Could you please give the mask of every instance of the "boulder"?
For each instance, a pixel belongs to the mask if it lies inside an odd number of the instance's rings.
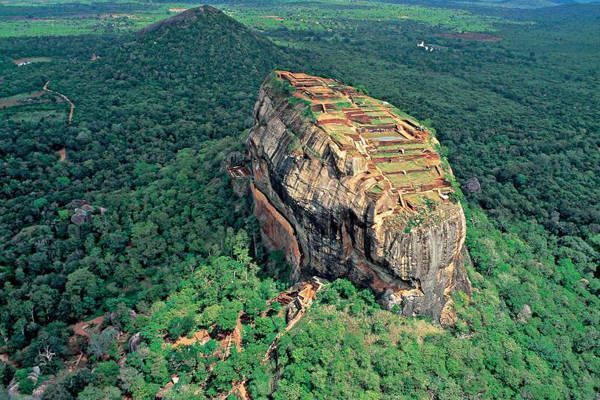
[[[269,77],[262,85],[255,108],[255,122],[247,143],[252,165],[252,191],[255,213],[260,224],[265,245],[270,250],[282,250],[292,265],[295,279],[315,274],[330,279],[345,277],[357,284],[372,288],[383,307],[397,309],[405,316],[424,315],[439,321],[443,314],[444,323],[451,324],[455,321],[451,300],[452,293],[458,289],[470,294],[471,288],[463,263],[466,223],[461,204],[454,201],[448,180],[453,179],[451,170],[443,171],[434,163],[423,167],[423,173],[441,176],[411,189],[398,184],[404,177],[391,176],[375,164],[380,159],[373,147],[372,140],[360,134],[362,128],[358,122],[353,125],[336,116],[311,115],[311,110],[330,110],[327,101],[318,100],[311,104],[303,95],[304,88],[291,89],[282,82],[283,72]],[[437,141],[425,128],[405,119],[407,128],[403,137],[389,139],[419,148],[415,158],[409,151],[387,156],[390,160],[413,159],[441,160],[434,150]],[[324,86],[329,85],[348,97],[339,102],[345,107],[355,98],[371,99],[338,82],[324,79]],[[345,139],[327,132],[319,122],[325,119],[334,124],[348,124],[353,129]],[[356,121],[368,120],[358,110],[344,109]],[[303,83],[315,85],[310,79],[323,79],[300,74]],[[378,102],[382,110],[393,110],[386,102]]]
[[[477,177],[473,177],[469,179],[468,179],[465,184],[465,190],[471,193],[480,192],[481,190],[481,186],[479,181]]]

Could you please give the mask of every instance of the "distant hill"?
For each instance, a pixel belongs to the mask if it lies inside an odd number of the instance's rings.
[[[189,94],[185,96],[189,107],[194,105],[194,100],[209,101],[212,108],[226,107],[238,110],[245,108],[246,115],[250,116],[253,96],[262,80],[268,72],[278,65],[286,62],[289,57],[270,41],[260,36],[215,8],[208,6],[204,6],[189,10],[140,30],[133,42],[125,44],[116,56],[112,66],[117,66],[126,74],[141,80],[140,85],[150,85],[154,91],[156,83],[166,89],[178,85]],[[193,112],[200,113],[207,111],[206,106],[199,107]],[[223,136],[226,132],[219,133],[213,132],[210,137]],[[223,122],[227,125],[232,121],[215,121],[216,125]],[[206,97],[207,91],[212,93]],[[209,120],[211,115],[205,115]]]
[[[197,24],[201,24],[211,18],[214,22],[221,23],[225,22],[234,23],[236,21],[230,20],[223,15],[221,11],[211,6],[206,5],[199,7],[188,9],[169,18],[161,20],[142,29],[138,33],[142,35],[151,32],[163,29],[174,28],[188,28],[192,25]]]
[[[65,80],[63,84],[72,86],[72,92],[80,92],[81,85],[93,85],[101,96],[89,96],[80,100],[80,108],[90,107],[78,114],[82,117],[103,114],[101,120],[110,122],[112,110],[106,105],[116,101],[129,118],[134,118],[140,121],[152,121],[160,115],[159,125],[165,127],[185,124],[187,129],[168,128],[164,134],[171,136],[169,143],[173,150],[194,145],[205,139],[239,134],[250,125],[255,93],[264,77],[274,68],[289,65],[291,57],[267,39],[260,36],[215,8],[204,6],[189,10],[143,29],[105,54],[100,54],[100,60],[94,65],[85,68],[81,73],[85,82],[77,82],[78,78]],[[126,140],[137,142],[144,146],[144,154],[153,154],[148,148],[152,143],[142,137],[149,132],[143,131],[142,136],[127,137]],[[158,155],[161,159],[170,154],[161,150]]]

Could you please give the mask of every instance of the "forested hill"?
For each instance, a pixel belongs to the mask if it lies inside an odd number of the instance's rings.
[[[164,84],[185,81],[191,76],[195,77],[197,82],[214,87],[215,103],[212,107],[238,107],[237,101],[241,99],[240,93],[232,97],[232,89],[249,94],[243,98],[252,103],[255,93],[250,91],[256,89],[258,81],[263,79],[266,72],[286,57],[273,43],[250,30],[213,7],[205,6],[189,10],[143,29],[137,33],[135,42],[126,44],[115,63],[125,66],[133,79],[154,79]],[[227,121],[218,121],[216,129]],[[192,98],[205,96],[188,96]]]
[[[2,110],[0,138],[0,353],[7,353],[16,367],[29,371],[40,362],[42,349],[48,349],[56,355],[42,367],[42,374],[54,374],[87,346],[78,347],[69,341],[69,324],[110,311],[126,318],[131,313],[144,314],[151,303],[173,291],[198,265],[211,256],[231,253],[234,234],[247,225],[247,208],[234,196],[221,165],[227,152],[244,145],[239,136],[250,126],[255,95],[263,78],[274,68],[285,68],[289,57],[272,44],[213,8],[203,7],[189,11],[136,34],[112,38],[112,46],[88,37],[44,39],[38,49],[30,38],[2,42],[2,57],[18,57],[23,48],[67,55],[50,63],[20,70],[10,62],[2,62],[2,75],[12,91],[39,91],[48,80],[50,88],[68,96],[75,105],[72,125],[66,121],[67,105],[53,95],[43,94],[40,101]],[[7,385],[12,375],[0,367],[0,381]],[[23,380],[21,389],[27,393],[29,383]],[[228,136],[235,137],[230,140],[209,140]]]

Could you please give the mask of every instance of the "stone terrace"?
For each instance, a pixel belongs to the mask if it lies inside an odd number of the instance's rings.
[[[443,170],[440,157],[433,147],[438,142],[427,130],[386,102],[380,101],[363,94],[351,87],[331,79],[284,71],[276,71],[277,77],[285,81],[295,88],[293,95],[311,104],[310,109],[315,119],[317,126],[330,135],[340,148],[352,157],[360,157],[365,159],[367,168],[365,179],[371,178],[372,184],[367,191],[370,196],[378,198],[385,190],[399,196],[399,208],[416,211],[428,201],[439,202],[447,202],[452,189],[447,179],[448,174]]]

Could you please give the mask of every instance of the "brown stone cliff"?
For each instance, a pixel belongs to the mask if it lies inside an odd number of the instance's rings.
[[[410,180],[411,171],[402,170],[398,181],[394,171],[386,172],[396,157],[375,158],[384,151],[376,148],[377,140],[387,140],[396,144],[395,136],[382,136],[378,133],[360,135],[355,132],[368,132],[359,123],[370,122],[349,106],[349,102],[371,99],[329,79],[321,82],[324,86],[333,85],[337,88],[332,94],[306,88],[317,83],[307,81],[286,83],[279,72],[267,79],[261,88],[255,108],[255,123],[247,142],[252,163],[253,193],[256,214],[261,226],[266,245],[270,248],[283,250],[294,269],[295,278],[312,273],[329,278],[346,277],[358,284],[370,287],[387,308],[398,306],[404,316],[423,315],[445,323],[452,323],[451,293],[458,289],[470,293],[471,288],[462,260],[466,227],[464,213],[459,203],[451,201],[451,188],[446,181],[452,173],[440,171],[439,157],[430,151],[437,141],[421,129],[402,131],[401,125],[388,124],[407,145],[424,144],[416,160],[435,160],[418,168],[430,175],[421,175],[425,181]],[[338,89],[348,95],[343,101],[345,113],[362,122],[348,125],[347,135],[331,134],[331,130],[323,128],[326,123],[345,124],[329,100],[340,103]],[[416,159],[403,149],[400,162]],[[315,115],[310,109],[324,111]],[[405,119],[411,127],[417,126]]]

